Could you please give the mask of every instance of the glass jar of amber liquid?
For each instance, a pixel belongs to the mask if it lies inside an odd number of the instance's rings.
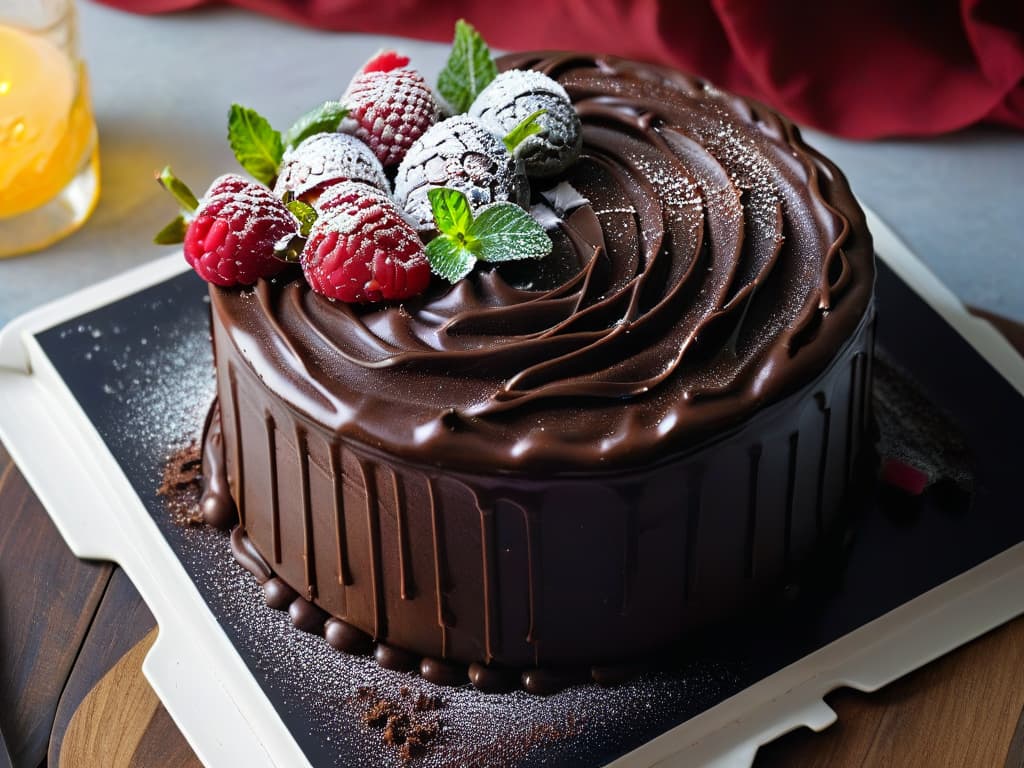
[[[77,54],[77,26],[73,0],[1,0],[0,5],[0,258],[42,249],[77,229],[93,211],[99,192],[97,134],[90,103],[86,71]]]

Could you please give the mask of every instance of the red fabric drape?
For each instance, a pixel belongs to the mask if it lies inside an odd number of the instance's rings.
[[[390,3],[379,0],[230,0],[233,4],[294,22],[340,30],[449,41],[455,19],[462,17],[474,24],[493,47],[506,49],[563,48],[605,52],[668,64],[704,76],[720,86],[760,98],[797,121],[843,136],[862,138],[937,134],[988,120],[1024,130],[1024,2],[1020,0],[868,0],[864,2],[762,2],[758,0],[576,0],[540,2],[473,0],[406,0]],[[141,13],[156,13],[202,6],[209,0],[101,0],[110,5]]]

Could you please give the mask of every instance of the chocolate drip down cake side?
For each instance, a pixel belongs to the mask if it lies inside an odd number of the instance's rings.
[[[545,693],[582,676],[602,682],[777,593],[844,526],[844,502],[857,483],[869,437],[875,262],[864,218],[838,168],[805,145],[794,125],[764,107],[672,70],[616,58],[562,53],[522,53],[501,58],[497,76],[481,94],[458,90],[451,60],[436,96],[401,55],[384,51],[357,73],[338,110],[305,136],[300,122],[279,141],[279,166],[253,173],[262,183],[222,176],[201,200],[185,235],[185,256],[209,282],[218,397],[205,430],[203,514],[208,523],[231,528],[235,555],[263,583],[268,602],[343,652],[374,653],[384,667],[418,670],[433,682]]]

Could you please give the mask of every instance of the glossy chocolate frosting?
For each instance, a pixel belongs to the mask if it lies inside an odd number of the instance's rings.
[[[870,306],[874,276],[871,240],[860,211],[838,169],[803,143],[796,127],[765,108],[669,69],[613,58],[566,54],[522,54],[502,59],[502,68],[540,68],[565,86],[583,122],[582,157],[563,177],[534,185],[534,204],[552,209],[554,253],[544,261],[481,267],[454,287],[436,279],[427,295],[401,304],[360,306],[331,302],[312,292],[300,276],[259,283],[252,291],[211,288],[213,313],[263,384],[305,418],[342,438],[418,464],[487,472],[573,473],[634,467],[686,451],[799,389],[825,370]],[[567,181],[586,201],[561,212],[567,188],[545,189]]]

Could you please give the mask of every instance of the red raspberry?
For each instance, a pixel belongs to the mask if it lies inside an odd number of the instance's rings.
[[[358,138],[367,144],[385,168],[396,165],[401,161],[410,145],[440,118],[441,110],[428,84],[418,72],[405,68],[394,68],[386,71],[376,70],[358,72],[351,82],[342,100],[350,111],[341,124],[341,130]],[[368,66],[375,64],[373,59]]]
[[[376,71],[383,72],[398,68],[406,67],[410,61],[409,57],[399,54],[393,50],[381,50],[364,65],[361,70],[364,73],[372,72]]]
[[[184,254],[187,262],[206,281],[223,287],[254,284],[259,278],[273,276],[285,267],[286,263],[274,257],[274,246],[285,237],[297,233],[297,223],[285,206],[266,187],[230,173],[215,180],[204,197],[185,235]]]
[[[301,257],[301,262],[307,281],[313,290],[329,298],[355,303],[405,299],[423,293],[430,281],[430,268],[423,245],[416,231],[402,218],[388,194],[368,185],[349,181],[332,186],[321,198],[318,205],[319,217],[313,226]]]

